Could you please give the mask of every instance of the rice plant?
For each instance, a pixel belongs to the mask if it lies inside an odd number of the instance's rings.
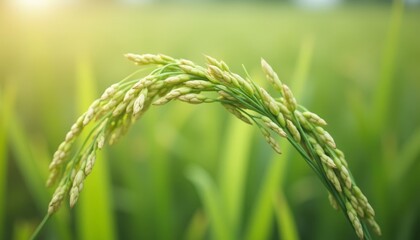
[[[57,186],[49,205],[48,212],[43,222],[34,234],[35,237],[42,226],[60,207],[67,197],[71,208],[75,205],[83,188],[84,180],[92,171],[96,161],[96,153],[106,145],[112,145],[129,130],[132,125],[152,106],[163,105],[175,100],[193,104],[218,103],[243,122],[257,127],[266,141],[276,153],[281,154],[281,148],[273,135],[287,139],[300,154],[327,189],[329,201],[334,208],[342,211],[360,239],[371,239],[368,226],[379,236],[382,232],[375,220],[375,211],[353,178],[343,152],[338,149],[332,136],[324,128],[327,124],[325,120],[298,103],[289,87],[280,81],[278,75],[265,60],[261,60],[262,71],[277,93],[271,94],[265,89],[259,86],[247,75],[243,77],[231,71],[226,63],[207,56],[207,65],[203,67],[185,59],[177,59],[161,54],[126,54],[127,58],[140,66],[154,65],[153,70],[145,76],[137,79],[134,74],[106,89],[100,98],[94,101],[85,113],[78,118],[55,153],[49,167],[50,175],[47,181],[47,186]],[[84,142],[80,147],[73,143],[80,136]],[[80,135],[86,129],[90,132],[86,135]]]

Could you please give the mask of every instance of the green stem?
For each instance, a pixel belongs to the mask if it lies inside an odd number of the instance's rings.
[[[35,240],[46,223],[51,216],[50,214],[46,214],[43,219],[42,221],[37,227],[33,234],[31,235],[30,240]]]

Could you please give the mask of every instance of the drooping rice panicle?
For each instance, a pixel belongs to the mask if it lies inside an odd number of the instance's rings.
[[[147,75],[139,79],[126,79],[107,88],[101,96],[91,104],[87,111],[78,118],[66,135],[64,140],[59,146],[49,167],[50,175],[46,185],[51,186],[59,182],[49,204],[48,215],[56,212],[65,198],[69,197],[70,207],[74,206],[80,196],[84,181],[92,171],[96,160],[96,152],[107,144],[111,145],[127,132],[132,124],[138,120],[152,105],[158,106],[166,104],[173,100],[177,100],[193,104],[210,103],[220,103],[227,110],[245,123],[257,125],[266,141],[277,153],[281,153],[279,144],[271,133],[287,139],[296,149],[321,180],[328,192],[329,201],[334,208],[341,209],[353,227],[357,236],[361,239],[370,239],[366,226],[368,225],[380,236],[381,230],[374,218],[375,213],[367,198],[356,184],[344,155],[338,148],[333,138],[324,128],[328,124],[325,120],[298,104],[290,88],[279,80],[278,75],[265,60],[261,60],[262,69],[267,79],[280,94],[278,98],[273,97],[269,92],[249,79],[231,71],[225,62],[206,56],[207,66],[200,66],[186,59],[177,59],[161,54],[126,54],[127,58],[139,66],[156,65],[156,68]],[[92,130],[84,140],[82,146],[76,150],[74,142],[79,138],[87,125],[93,125]]]

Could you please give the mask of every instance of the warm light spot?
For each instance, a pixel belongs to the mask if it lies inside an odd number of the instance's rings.
[[[29,11],[35,10],[39,10],[48,8],[52,6],[53,2],[53,0],[15,0],[13,2],[15,6]]]

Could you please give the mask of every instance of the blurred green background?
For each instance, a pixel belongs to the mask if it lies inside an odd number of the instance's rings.
[[[398,2],[373,1],[369,4],[329,1],[256,2],[232,2],[156,1],[92,1],[88,3],[64,1],[60,4],[49,1],[20,0],[3,2],[0,8],[0,239],[27,239],[44,216],[53,189],[46,189],[44,184],[51,156],[73,122],[106,87],[135,71],[137,67],[122,57],[124,53],[160,53],[204,63],[203,53],[224,60],[237,72],[244,75],[243,63],[254,80],[267,87],[259,67],[260,56],[266,58],[298,97],[298,101],[327,120],[328,130],[345,153],[356,180],[376,210],[383,233],[382,239],[420,239],[420,227],[420,9],[417,1]],[[285,142],[280,142],[285,154],[276,156],[255,129],[238,121],[217,104],[195,106],[174,102],[165,106],[152,108],[119,143],[106,149],[100,156],[75,208],[70,210],[65,203],[59,213],[53,216],[42,231],[39,239],[340,239],[356,239],[355,234],[343,215],[330,207],[325,189],[300,156]]]

